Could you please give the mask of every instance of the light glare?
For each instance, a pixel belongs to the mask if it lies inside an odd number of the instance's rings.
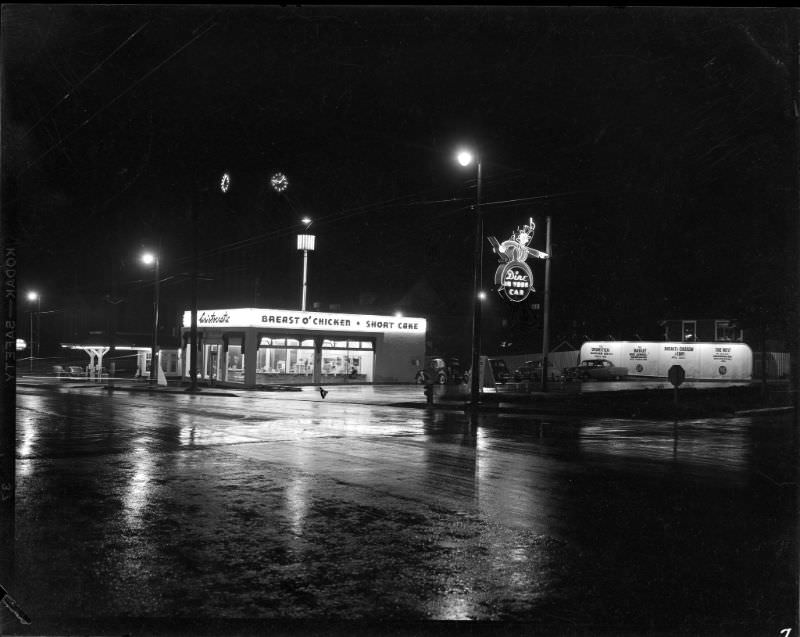
[[[155,256],[151,253],[146,253],[142,255],[142,262],[149,265],[150,264],[154,263],[155,259]]]
[[[466,150],[461,150],[457,155],[457,160],[461,166],[467,166],[471,164],[473,160],[473,155],[470,151]]]
[[[32,292],[28,292],[27,296],[28,300],[32,300],[31,301],[39,299],[38,298],[38,293],[31,291]]]

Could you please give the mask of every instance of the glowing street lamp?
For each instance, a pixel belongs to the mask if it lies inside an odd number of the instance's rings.
[[[157,254],[151,253],[146,253],[142,255],[142,262],[148,265],[154,264],[154,286],[153,309],[153,330],[151,348],[151,360],[150,381],[156,383],[158,380],[156,365],[160,364],[158,360],[158,343],[157,345],[158,329],[159,297],[159,258]]]
[[[33,310],[31,310],[30,315],[30,372],[32,373],[33,369],[34,347],[35,347],[36,352],[37,357],[39,353],[39,341],[34,342],[33,317]],[[41,339],[40,332],[40,322],[39,324],[41,309],[41,297],[36,291],[30,291],[27,295],[28,301],[37,301],[37,331],[39,336],[39,340]]]
[[[473,162],[474,157],[471,151],[467,150],[462,150],[457,153],[456,159],[461,166],[465,167],[469,165]]]
[[[481,188],[482,184],[481,159],[477,154],[464,148],[457,153],[456,159],[461,166],[466,167],[474,163],[476,167],[477,185],[475,211],[475,244],[473,258],[473,310],[471,370],[470,378],[471,390],[471,403],[473,407],[478,405],[480,401],[480,369],[481,329],[481,303],[485,296],[480,288],[482,276],[482,260],[483,222],[481,210]]]
[[[297,234],[297,250],[303,250],[303,280],[302,293],[301,310],[306,311],[307,287],[307,278],[308,252],[315,250],[315,235],[305,234]],[[306,231],[313,221],[305,216],[302,220]]]

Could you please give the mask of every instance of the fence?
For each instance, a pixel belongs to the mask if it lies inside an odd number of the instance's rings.
[[[560,369],[567,367],[572,367],[578,364],[579,350],[551,352],[548,355],[548,360],[555,368]],[[512,372],[528,361],[540,361],[543,357],[542,353],[537,353],[533,354],[527,354],[496,357],[505,360],[507,368]]]
[[[766,367],[766,379],[779,379],[788,378],[790,374],[791,357],[789,353],[783,352],[764,352],[763,355],[765,359]],[[762,379],[762,352],[758,351],[753,351],[753,378]]]

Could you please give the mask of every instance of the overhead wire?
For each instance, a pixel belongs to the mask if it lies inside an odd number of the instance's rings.
[[[415,196],[417,194],[410,194],[384,201],[355,207],[316,221],[318,225],[341,221],[366,214],[374,214],[389,210],[395,210],[401,206],[418,205],[423,202],[403,202],[399,200]],[[266,240],[290,234],[298,228],[300,224],[292,224],[288,226],[273,229],[267,232],[223,245],[204,252],[204,256],[221,254],[258,244]],[[453,198],[453,200],[441,200],[445,203],[461,201]],[[428,192],[430,189],[421,192]]]
[[[266,232],[207,250],[202,253],[203,257],[217,256],[254,246],[268,240],[290,235],[300,229],[300,224],[292,224],[275,228]],[[349,210],[344,214],[339,214],[319,221],[316,223],[328,223],[388,210],[396,210],[401,207],[409,207],[419,205],[429,205],[439,203],[461,203],[469,200],[463,199],[444,199],[433,202],[408,202],[391,206],[381,202],[372,207],[366,206],[360,206]],[[513,205],[533,201],[551,199],[591,193],[596,191],[581,191],[577,190],[550,194],[490,202],[481,202],[482,207]],[[438,219],[454,216],[472,208],[474,204],[470,203],[437,214]],[[189,257],[176,260],[176,262],[188,261]],[[400,199],[414,195],[395,198]]]
[[[334,223],[368,214],[373,214],[421,205],[470,202],[468,198],[456,198],[444,199],[433,202],[407,200],[438,190],[436,186],[419,191],[372,203],[356,206],[316,221],[317,225]],[[240,240],[232,242],[204,251],[201,256],[205,257],[222,255],[257,245],[269,240],[289,235],[299,229],[299,224],[291,224]],[[481,202],[482,207],[516,205],[527,202],[591,193],[595,191],[580,191],[576,190],[493,202]],[[483,179],[484,184],[497,185],[528,173],[521,169],[511,169],[500,175],[496,174]],[[439,218],[444,218],[454,216],[473,207],[474,203],[471,202],[437,214]],[[187,257],[176,261],[181,262],[191,260]],[[477,182],[474,177],[467,182]],[[290,208],[296,209],[292,201]]]
[[[146,22],[130,35],[105,58],[97,65],[82,79],[76,84],[71,86],[65,95],[45,113],[41,116],[39,120],[35,123],[23,134],[22,139],[26,138],[38,125],[66,100],[70,98],[75,91],[79,88],[93,75],[101,68],[119,51],[125,46],[151,22]]]
[[[202,28],[214,18],[210,18],[193,32],[197,33],[193,37],[120,93],[109,102],[102,106],[97,110],[77,127],[53,144],[35,159],[28,163],[22,171],[23,174],[40,162],[45,157],[92,121],[98,116],[109,108],[144,81],[168,62],[205,34],[216,26],[216,23],[212,24],[206,28]]]

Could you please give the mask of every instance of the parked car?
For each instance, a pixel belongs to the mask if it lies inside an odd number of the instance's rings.
[[[542,375],[542,360],[536,361],[527,361],[516,370],[513,374],[514,380],[518,382],[527,380],[530,381],[541,381]],[[547,378],[551,380],[557,380],[561,378],[563,374],[562,370],[554,365],[553,362],[548,360],[547,369],[548,369]]]
[[[495,358],[488,358],[489,363],[491,366],[495,382],[498,383],[505,383],[512,379],[512,375],[503,359]],[[469,383],[471,368],[463,376],[463,381],[466,385]],[[480,357],[483,359],[486,357]]]
[[[628,368],[613,365],[611,361],[599,359],[583,360],[577,366],[568,368],[564,370],[565,376],[570,379],[586,380],[590,379],[603,380],[620,380],[628,375]]]
[[[435,384],[458,383],[461,377],[460,364],[458,358],[451,358],[447,362],[443,359],[434,357],[427,360],[425,368],[418,370],[416,377],[416,382],[420,384],[425,383],[425,376],[431,376]]]

